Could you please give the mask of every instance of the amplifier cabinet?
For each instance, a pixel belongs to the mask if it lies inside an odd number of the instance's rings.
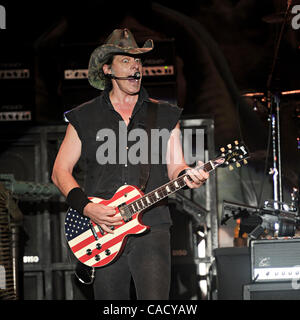
[[[243,286],[243,300],[300,300],[300,290],[299,286],[297,287],[293,287],[290,282],[285,282],[279,281],[281,282],[276,282],[254,283]]]
[[[253,282],[286,281],[294,280],[294,282],[300,280],[300,238],[291,238],[287,239],[256,240],[250,241],[251,253],[251,272]]]

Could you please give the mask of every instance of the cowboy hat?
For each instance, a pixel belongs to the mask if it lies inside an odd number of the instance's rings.
[[[150,38],[144,43],[143,47],[139,48],[130,30],[125,28],[126,29],[115,29],[107,39],[104,44],[95,49],[91,55],[89,62],[88,73],[88,79],[90,84],[94,87],[101,90],[105,89],[105,76],[102,69],[103,65],[107,62],[109,58],[113,55],[121,54],[122,55],[140,55],[148,52],[152,50],[154,46],[153,42]]]

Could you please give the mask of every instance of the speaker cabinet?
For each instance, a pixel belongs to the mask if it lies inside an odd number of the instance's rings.
[[[213,251],[216,260],[217,280],[217,296],[218,300],[243,300],[243,286],[251,282],[250,259],[250,251],[248,247],[237,248],[233,247],[227,248],[218,248]]]
[[[244,286],[243,295],[244,300],[300,300],[300,288],[299,284],[291,282],[284,282],[262,283],[257,283],[249,284]]]
[[[198,299],[199,291],[198,267],[195,262],[195,245],[193,235],[193,221],[190,216],[183,212],[178,210],[176,206],[172,204],[170,207],[171,216],[173,223],[171,230],[171,279],[170,300],[187,300]]]

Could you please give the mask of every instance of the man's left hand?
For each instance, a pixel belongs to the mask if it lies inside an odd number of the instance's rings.
[[[201,169],[187,168],[186,171],[191,180],[187,177],[184,178],[187,186],[192,189],[198,188],[206,182],[206,181],[209,177],[209,173]],[[198,165],[196,166],[202,166],[204,163],[202,161],[198,161]]]

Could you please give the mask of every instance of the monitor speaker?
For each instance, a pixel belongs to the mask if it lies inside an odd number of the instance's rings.
[[[249,284],[251,279],[250,264],[250,251],[248,247],[229,247],[227,248],[219,248],[214,250],[213,252],[216,262],[217,280],[217,284],[218,300],[243,300],[243,286]]]

